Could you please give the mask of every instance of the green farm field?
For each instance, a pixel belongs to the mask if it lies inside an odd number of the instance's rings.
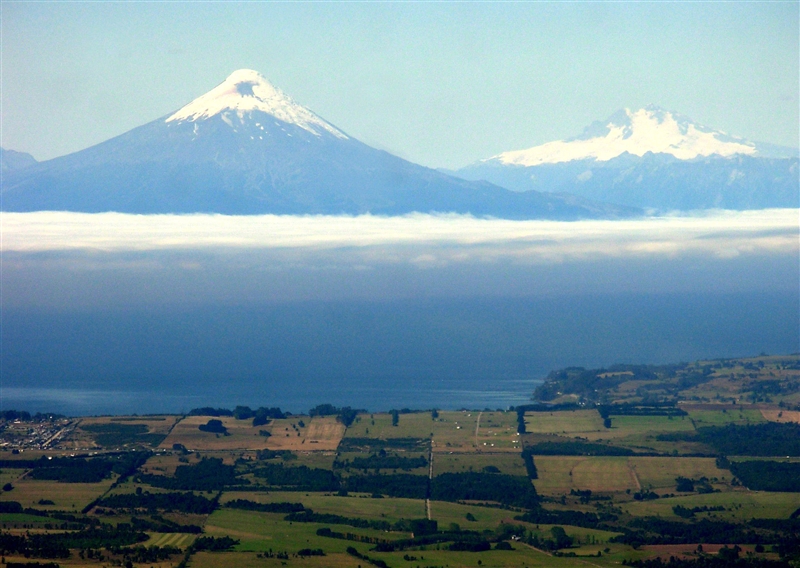
[[[29,507],[47,510],[64,510],[74,512],[79,511],[95,499],[108,491],[113,482],[113,478],[96,483],[62,483],[57,481],[37,480],[23,478],[14,483],[14,488],[11,492],[7,492],[2,495],[2,500],[11,500],[19,502],[23,507]],[[42,501],[53,501],[53,504],[38,504]]]
[[[640,488],[634,471],[630,466],[626,457],[551,456],[536,456],[534,460],[538,471],[538,479],[534,480],[534,485],[539,493],[545,495],[557,495],[566,494],[573,490],[590,490],[595,493],[604,492],[623,492],[627,490],[636,491]]]
[[[143,544],[146,546],[160,546],[158,547],[171,546],[184,549],[195,541],[196,536],[194,535],[179,533],[150,533],[150,539]]]
[[[397,426],[392,426],[392,418],[390,414],[382,413],[367,414],[360,416],[358,421],[347,429],[346,438],[372,438],[381,439],[404,438],[432,439],[434,452],[450,452],[500,451],[517,452],[520,448],[515,413],[490,411],[439,411],[439,416],[433,419],[430,412],[420,412],[400,414]]]
[[[597,493],[634,492],[643,488],[674,491],[676,477],[718,479],[722,482],[730,482],[732,475],[726,470],[721,470],[716,467],[714,458],[622,456],[535,456],[534,461],[537,468],[539,478],[533,482],[540,493],[553,495],[568,493],[572,490],[590,490]]]
[[[385,439],[398,438],[413,438],[430,439],[436,422],[431,416],[431,412],[416,412],[414,413],[400,414],[397,426],[393,426],[391,414],[385,413],[379,413],[363,414],[359,416],[358,420],[347,429],[346,437]]]
[[[526,432],[536,434],[577,435],[586,436],[599,433],[605,434],[608,430],[603,427],[603,421],[596,410],[574,410],[562,412],[529,412],[525,414]]]
[[[756,409],[742,409],[734,407],[710,410],[695,410],[691,408],[687,409],[689,416],[695,422],[696,427],[715,426],[723,426],[727,424],[755,424],[762,423],[767,421],[760,410]]]
[[[678,518],[671,509],[678,504],[688,508],[705,506],[712,507],[724,507],[725,511],[716,511],[708,513],[698,513],[697,518],[703,518],[710,517],[731,520],[745,520],[751,518],[769,518],[776,519],[787,518],[800,507],[800,493],[762,492],[741,490],[717,493],[685,495],[648,501],[632,502],[626,503],[622,508],[634,516],[654,516]]]
[[[527,475],[523,461],[519,454],[513,453],[449,453],[441,452],[434,455],[433,474],[438,475],[444,473],[450,473],[470,471],[482,471],[487,467],[495,467],[503,473],[510,475],[523,476]]]
[[[421,518],[425,516],[425,503],[421,500],[386,497],[379,499],[364,495],[356,495],[340,496],[322,493],[304,492],[285,492],[275,491],[259,493],[238,491],[236,492],[224,492],[220,500],[223,505],[227,502],[239,499],[245,499],[260,503],[298,502],[318,513],[328,513],[370,520],[382,520],[393,522],[403,519]]]
[[[284,515],[229,509],[223,508],[213,513],[209,518],[204,528],[207,533],[212,536],[228,535],[241,541],[235,550],[264,552],[269,550],[295,552],[303,548],[323,548],[327,551],[344,553],[350,541],[321,537],[316,534],[317,529],[330,525],[315,523],[288,523],[283,520]],[[388,536],[385,532],[372,529],[361,529],[350,527],[337,527],[351,533],[384,539]],[[396,533],[393,538],[403,538],[409,536],[407,533]],[[364,548],[365,553],[369,545],[355,543]]]
[[[711,480],[717,479],[723,482],[730,482],[732,477],[729,471],[716,468],[715,458],[675,457],[631,457],[627,459],[629,467],[634,470],[641,484],[646,487],[659,490],[668,490],[675,492],[675,479],[679,476],[691,479],[697,479],[705,477]]]

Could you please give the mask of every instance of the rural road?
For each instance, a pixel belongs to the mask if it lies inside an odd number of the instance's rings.
[[[477,417],[475,433],[475,443],[476,449],[478,446],[478,435],[482,413],[482,411],[480,411]]]

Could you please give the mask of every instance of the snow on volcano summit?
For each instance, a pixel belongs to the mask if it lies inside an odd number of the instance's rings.
[[[551,142],[524,150],[504,152],[485,161],[498,161],[504,165],[534,166],[588,159],[599,161],[608,161],[626,152],[640,157],[649,152],[670,154],[683,161],[709,155],[728,156],[738,154],[755,155],[757,151],[755,145],[742,139],[692,123],[688,118],[653,106],[635,111],[627,109],[617,112],[604,122],[596,122],[586,128],[583,134],[576,138]]]
[[[309,110],[296,102],[256,71],[245,69],[234,71],[223,83],[186,105],[166,119],[167,123],[178,121],[195,121],[219,115],[229,124],[232,117],[228,114],[233,111],[240,121],[244,120],[245,114],[254,111],[265,112],[286,123],[293,124],[319,137],[324,131],[340,139],[348,139],[345,134]]]

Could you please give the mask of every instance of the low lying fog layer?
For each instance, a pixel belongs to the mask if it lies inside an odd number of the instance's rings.
[[[25,252],[85,249],[112,251],[174,250],[210,248],[246,249],[383,247],[387,246],[450,247],[491,246],[495,252],[486,257],[508,256],[529,261],[556,261],[568,258],[585,258],[596,255],[615,256],[671,255],[698,252],[724,257],[761,250],[786,251],[797,247],[798,209],[774,209],[754,211],[717,211],[692,215],[657,217],[619,221],[519,221],[477,218],[468,216],[415,214],[397,217],[363,216],[280,216],[170,215],[88,214],[59,212],[3,213],[3,250]],[[457,260],[469,260],[470,256],[444,255]]]
[[[6,305],[91,305],[97,303],[223,302],[230,303],[304,299],[449,297],[673,291],[726,291],[764,289],[793,290],[798,285],[798,209],[736,212],[722,211],[686,216],[672,216],[620,221],[514,221],[451,215],[412,215],[400,217],[163,215],[89,214],[56,212],[2,213],[3,300]]]

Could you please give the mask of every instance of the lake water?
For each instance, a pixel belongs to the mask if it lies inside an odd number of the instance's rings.
[[[198,406],[276,406],[298,413],[324,402],[378,411],[404,407],[420,409],[501,408],[528,402],[536,385],[551,370],[568,366],[598,367],[615,363],[662,363],[774,353],[790,353],[800,351],[800,294],[751,292],[735,294],[677,294],[540,298],[321,302],[307,302],[275,305],[90,311],[3,310],[0,399],[2,408],[75,414],[183,412]]]

